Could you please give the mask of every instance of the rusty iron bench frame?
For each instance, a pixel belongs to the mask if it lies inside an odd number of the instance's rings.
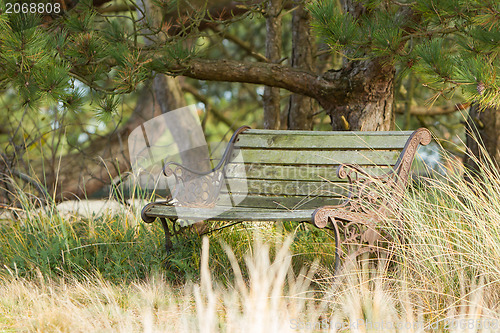
[[[348,195],[342,204],[317,207],[308,217],[300,216],[289,220],[311,223],[317,227],[333,230],[335,239],[335,268],[338,268],[340,256],[339,252],[341,244],[360,243],[367,245],[352,255],[356,256],[365,251],[373,251],[381,237],[376,228],[382,217],[388,214],[392,203],[387,202],[387,198],[381,197],[378,191],[381,187],[392,192],[392,197],[400,200],[408,184],[411,166],[419,145],[428,145],[431,140],[431,134],[426,128],[420,128],[412,133],[408,138],[392,169],[383,175],[374,176],[358,165],[346,163],[340,164],[337,169],[337,177],[348,181]],[[172,247],[171,237],[179,232],[182,226],[177,221],[175,214],[162,212],[162,207],[172,206],[174,198],[181,205],[192,208],[194,221],[204,220],[202,212],[215,206],[223,181],[226,166],[234,157],[233,150],[239,135],[251,127],[242,126],[233,134],[225,151],[217,166],[206,172],[197,172],[174,162],[169,162],[164,165],[163,172],[166,177],[175,177],[176,185],[185,184],[191,181],[190,187],[181,192],[177,189],[182,186],[176,186],[168,200],[149,203],[142,209],[141,216],[144,222],[151,223],[160,218],[165,234],[165,245],[168,252]],[[253,211],[249,207],[247,216],[235,216],[228,218],[214,217],[210,216],[207,220],[228,221],[269,221],[288,220],[282,216],[276,217],[260,214],[257,208]],[[169,228],[167,219],[171,220],[173,225],[173,232]],[[342,233],[344,237],[342,243],[339,237]]]

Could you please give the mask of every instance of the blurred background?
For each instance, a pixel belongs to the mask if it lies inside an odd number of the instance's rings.
[[[493,158],[498,158],[499,126],[498,111],[498,47],[500,39],[497,16],[498,3],[471,1],[468,7],[460,8],[452,1],[431,2],[330,0],[310,1],[238,1],[220,0],[198,1],[60,0],[49,7],[43,0],[34,11],[6,7],[2,1],[0,40],[0,160],[1,205],[17,206],[12,181],[39,198],[48,196],[56,200],[106,196],[130,175],[131,166],[127,140],[131,132],[150,118],[194,103],[207,142],[226,141],[238,126],[248,125],[254,128],[320,130],[412,130],[422,127],[430,128],[437,140],[421,153],[430,166],[438,170],[440,148],[467,164],[467,134],[475,132]],[[469,143],[469,153],[479,155],[479,148]],[[191,130],[178,123],[180,131]]]

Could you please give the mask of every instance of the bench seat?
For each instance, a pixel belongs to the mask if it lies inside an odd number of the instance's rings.
[[[259,209],[248,207],[233,207],[228,210],[224,208],[184,208],[158,204],[152,206],[148,211],[148,216],[153,217],[163,217],[171,219],[175,219],[178,215],[182,215],[186,219],[213,221],[294,221],[306,221],[311,220],[314,209],[302,210],[297,210],[267,209],[263,208]],[[183,211],[179,212],[178,209]]]

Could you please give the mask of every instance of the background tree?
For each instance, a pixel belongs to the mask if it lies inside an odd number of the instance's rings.
[[[410,128],[415,114],[419,123],[424,123],[427,110],[417,111],[412,102],[427,95],[435,107],[430,112],[456,110],[455,103],[477,102],[479,106],[495,109],[498,105],[498,4],[493,1],[452,0],[382,1],[313,1],[309,2],[267,1],[222,2],[154,1],[149,11],[160,15],[153,18],[142,4],[129,1],[65,1],[61,15],[44,16],[1,14],[0,87],[4,92],[16,90],[17,100],[14,109],[30,114],[45,107],[74,120],[83,112],[87,118],[91,111],[106,122],[102,132],[109,144],[108,155],[96,148],[104,144],[89,138],[70,148],[56,150],[57,154],[78,159],[84,147],[88,147],[87,156],[110,158],[112,163],[90,172],[89,178],[101,178],[105,174],[118,175],[129,168],[125,161],[116,169],[116,151],[123,151],[123,135],[116,140],[109,139],[137,120],[171,108],[161,104],[158,92],[175,92],[159,80],[162,74],[178,78],[175,82],[186,94],[188,100],[204,103],[206,112],[203,123],[208,135],[226,131],[244,122],[271,128],[320,129],[327,114],[330,119],[330,128],[342,130],[388,130],[395,126],[395,110],[405,113],[399,126]],[[156,96],[150,101],[160,108],[144,108],[139,91]],[[70,173],[62,185],[75,178],[80,190],[89,186]],[[310,13],[320,39],[316,43],[310,31]],[[488,122],[489,132],[498,137],[498,122]],[[18,154],[24,143],[18,143],[12,151]],[[140,104],[120,110],[124,103]],[[439,99],[450,99],[451,107]],[[73,185],[68,192],[79,193]],[[160,82],[152,89],[149,82]],[[118,119],[113,126],[108,119]],[[111,150],[120,144],[122,150]],[[263,115],[254,110],[266,110]],[[53,127],[55,117],[48,124]]]
[[[498,149],[498,140],[500,133],[496,116],[500,101],[499,81],[497,74],[500,64],[498,55],[500,42],[500,4],[496,1],[468,1],[446,0],[440,1],[426,0],[406,2],[394,1],[342,1],[342,6],[337,5],[334,1],[320,0],[311,5],[317,31],[324,37],[332,51],[341,53],[348,59],[347,66],[355,66],[358,71],[368,70],[373,65],[379,65],[389,71],[385,76],[387,84],[392,77],[391,74],[398,70],[400,77],[411,71],[416,74],[422,85],[434,92],[429,100],[431,104],[439,98],[452,99],[458,92],[464,96],[460,102],[475,102],[476,107],[471,108],[467,132],[480,134],[478,139],[486,144],[486,149],[496,161],[500,161],[500,153]],[[478,152],[471,145],[469,152]],[[487,109],[483,114],[478,109]],[[479,118],[488,119],[485,123]],[[476,126],[482,130],[476,131]]]

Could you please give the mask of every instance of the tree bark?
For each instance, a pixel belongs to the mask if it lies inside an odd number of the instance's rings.
[[[339,80],[345,80],[354,86],[358,84],[358,87],[344,92],[349,96],[346,104],[339,101],[332,101],[336,104],[330,105],[322,103],[322,105],[330,116],[333,130],[387,131],[393,129],[394,125],[393,96],[393,87],[395,71],[394,66],[384,63],[384,59],[374,59],[371,60],[351,62],[339,71],[334,72],[331,79],[335,77]]]
[[[266,28],[267,32],[266,37],[266,58],[273,63],[278,63],[281,57],[282,33],[282,21],[281,16],[282,4],[282,0],[268,0],[267,4],[266,19]],[[269,129],[279,129],[280,125],[280,89],[276,87],[266,86],[264,90],[263,100],[264,110],[264,128]]]
[[[292,23],[292,52],[291,63],[292,67],[306,70],[314,74],[314,55],[316,50],[315,43],[315,39],[311,32],[310,19],[310,14],[305,9],[303,4],[299,4],[293,12]],[[295,129],[312,130],[313,124],[314,100],[303,95],[297,94],[291,94],[288,109],[288,129]]]
[[[283,65],[269,63],[253,62],[247,62],[223,59],[219,60],[193,59],[186,63],[172,66],[171,70],[177,72],[177,74],[201,80],[232,82],[241,82],[266,85],[287,89],[292,92],[305,95],[320,100],[328,101],[335,100],[341,103],[349,103],[353,94],[364,91],[363,87],[355,82],[350,80],[346,80],[332,72],[328,72],[323,75],[317,75],[306,70],[298,69]],[[353,77],[353,79],[363,79],[357,77]]]

